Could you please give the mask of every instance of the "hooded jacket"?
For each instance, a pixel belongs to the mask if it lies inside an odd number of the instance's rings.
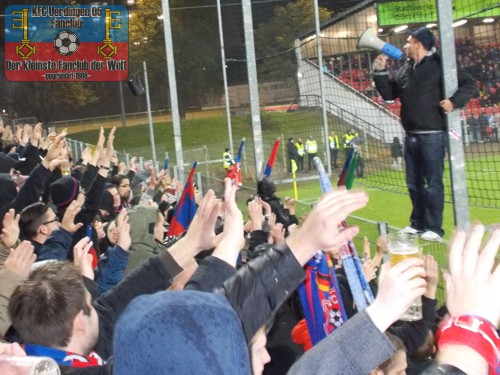
[[[125,274],[129,274],[132,271],[137,268],[148,259],[158,253],[160,249],[154,237],[154,228],[158,209],[156,207],[144,205],[136,206],[129,210],[129,215],[130,233],[132,241],[129,251],[129,259]]]

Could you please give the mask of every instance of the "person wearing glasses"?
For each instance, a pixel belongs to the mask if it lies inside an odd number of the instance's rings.
[[[37,261],[50,260],[67,260],[69,251],[72,249],[73,236],[76,231],[82,227],[82,224],[75,224],[75,217],[79,212],[81,205],[78,201],[74,201],[67,207],[61,222],[53,209],[51,204],[47,204],[40,202],[35,203],[28,206],[23,209],[20,215],[19,226],[22,239],[30,241],[37,256]]]

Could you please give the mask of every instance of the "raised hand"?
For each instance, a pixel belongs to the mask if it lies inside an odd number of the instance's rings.
[[[374,260],[379,268],[380,266],[384,255],[388,253],[388,242],[387,237],[386,235],[382,235],[377,238],[376,245],[376,255],[374,259]]]
[[[424,268],[426,272],[426,280],[427,284],[426,289],[424,296],[431,299],[436,299],[436,294],[439,277],[439,273],[438,272],[439,268],[437,263],[432,255],[423,255],[424,264]]]
[[[77,199],[70,203],[66,210],[61,223],[61,228],[65,229],[68,233],[74,233],[84,225],[80,223],[75,224],[74,221],[77,214],[81,211],[82,203]]]
[[[158,183],[156,176],[156,169],[154,168],[151,169],[150,178],[149,187],[150,189],[154,189],[157,187]]]
[[[130,228],[128,212],[126,210],[122,210],[118,216],[116,221],[118,236],[117,243],[123,250],[128,251],[130,247],[132,242],[130,234]]]
[[[378,55],[375,59],[372,66],[374,70],[382,70],[386,69],[387,60],[387,56],[383,55]]]
[[[92,247],[93,243],[88,237],[84,237],[74,246],[73,250],[74,262],[75,266],[79,269],[82,275],[90,279],[94,280],[94,272],[92,266],[92,262],[93,258],[92,254],[89,254],[89,251]]]
[[[224,229],[221,235],[221,238],[213,253],[214,256],[225,261],[229,264],[235,267],[240,250],[243,248],[244,244],[243,216],[236,203],[235,196],[237,190],[237,186],[233,185],[230,178],[225,178],[225,185],[224,202],[225,212]]]
[[[104,129],[103,127],[100,127],[99,133],[98,140],[90,161],[90,164],[96,167],[103,151],[104,144],[105,140]]]
[[[19,238],[20,230],[19,225],[20,215],[18,214],[16,215],[14,209],[10,209],[4,216],[2,223],[3,229],[2,227],[2,232],[0,238],[5,247],[9,248],[13,247]]]
[[[82,160],[84,164],[89,164],[92,158],[92,154],[90,148],[87,147],[82,151],[81,156]]]
[[[23,130],[21,126],[16,126],[15,134],[14,137],[17,142],[21,143],[22,141]],[[22,144],[23,146],[25,145],[23,144]]]
[[[135,172],[139,171],[137,169],[137,157],[132,157],[129,161],[129,169]]]
[[[366,236],[364,236],[363,241],[363,257],[365,260],[370,259],[371,259],[371,250],[369,238]]]
[[[197,252],[213,248],[218,241],[214,230],[217,218],[221,208],[221,202],[218,201],[213,190],[208,190],[201,202],[184,238],[188,242],[197,249]]]
[[[50,169],[51,167],[51,162],[56,159],[58,159],[63,149],[64,145],[64,140],[67,133],[65,128],[61,134],[57,135],[54,140],[49,146],[46,154],[42,162],[42,164],[45,168]]]
[[[270,204],[264,201],[263,201],[259,196],[258,201],[261,205],[264,210],[264,214],[268,216],[270,216],[272,212],[272,210]]]
[[[40,144],[42,139],[43,128],[42,123],[41,124],[40,122],[36,124],[31,135],[30,141],[33,146],[38,147],[39,147]]]
[[[113,127],[110,132],[107,139],[106,149],[102,151],[100,156],[99,163],[100,167],[104,167],[106,170],[106,176],[107,174],[107,170],[110,168],[111,164],[111,160],[113,156],[114,152],[114,148],[113,144],[114,140],[114,134],[116,129],[117,128]]]
[[[282,224],[280,223],[276,223],[272,228],[270,233],[274,244],[277,245],[284,241],[285,237],[285,233],[286,231]]]
[[[247,213],[250,219],[252,227],[252,231],[258,230],[262,230],[262,224],[264,220],[264,216],[262,213],[262,209],[261,200],[253,199],[255,200],[250,201],[247,206]]]
[[[292,198],[286,197],[284,207],[288,209],[290,213],[290,214],[294,215],[295,213],[296,202],[294,198]]]
[[[127,169],[125,162],[120,162],[118,165],[118,174],[120,174],[124,175],[126,172],[126,167]]]
[[[28,241],[24,241],[14,249],[12,249],[6,259],[5,258],[4,268],[9,271],[20,276],[25,277],[29,275],[31,267],[36,260],[36,256],[34,253],[34,246]]]
[[[307,220],[303,223],[299,230],[288,237],[286,241],[288,245],[296,257],[300,264],[304,265],[314,254],[319,249],[337,247],[352,239],[359,231],[357,227],[349,227],[343,230],[339,228],[340,224],[345,220],[350,213],[365,206],[368,201],[368,197],[366,193],[361,191],[346,190],[345,188],[339,188],[324,195],[308,216]]]
[[[500,289],[500,266],[495,266],[495,257],[500,246],[500,229],[495,230],[487,241],[482,250],[480,251],[485,230],[483,225],[475,225],[468,237],[464,231],[457,231],[450,242],[449,249],[449,273],[444,273],[447,292],[447,305],[450,315],[454,317],[466,314],[479,316],[491,322],[494,326],[498,326],[500,318],[500,299],[497,294]]]
[[[369,282],[374,279],[376,278],[378,266],[377,265],[372,259],[367,259],[363,264],[362,266],[363,272],[365,276],[367,282]]]

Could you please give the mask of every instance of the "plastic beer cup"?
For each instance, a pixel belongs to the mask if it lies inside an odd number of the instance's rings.
[[[419,247],[418,238],[416,235],[400,232],[396,233],[388,234],[388,244],[389,260],[392,266],[393,266],[407,258],[421,258],[421,252]],[[413,303],[403,316],[399,319],[406,321],[414,321],[423,319],[422,312],[422,301],[420,295]]]
[[[52,358],[46,357],[24,356],[0,355],[0,373],[3,375],[60,375],[60,371],[58,365]]]

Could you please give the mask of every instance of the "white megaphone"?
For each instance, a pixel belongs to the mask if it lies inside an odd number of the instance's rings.
[[[400,60],[403,56],[403,52],[392,44],[387,43],[382,40],[373,32],[372,28],[368,27],[363,33],[358,40],[358,44],[357,45],[358,49],[365,48],[370,48],[375,49],[380,51],[384,54],[396,60]]]

